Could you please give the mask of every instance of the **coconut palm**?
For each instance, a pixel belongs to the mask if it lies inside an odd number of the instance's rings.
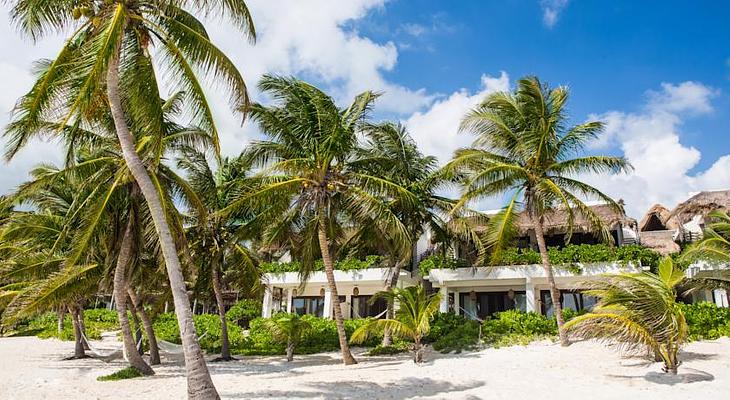
[[[305,319],[295,313],[279,313],[264,321],[263,325],[272,335],[275,341],[286,345],[286,354],[287,362],[292,362],[295,349],[301,340],[303,334],[311,328],[311,324]]]
[[[251,116],[258,123],[268,140],[253,142],[247,153],[257,167],[262,167],[262,181],[259,187],[233,201],[222,213],[239,212],[248,209],[267,209],[258,218],[275,217],[265,235],[268,242],[275,242],[294,231],[299,237],[304,281],[312,270],[319,249],[333,302],[334,313],[344,364],[356,364],[347,342],[334,274],[334,247],[341,243],[343,230],[367,219],[378,221],[394,239],[408,244],[409,237],[405,227],[384,203],[383,198],[401,198],[405,201],[415,201],[414,196],[400,185],[362,171],[356,161],[358,127],[364,122],[376,96],[373,92],[365,92],[357,96],[352,104],[345,109],[338,108],[332,98],[313,86],[299,80],[265,75],[259,85],[260,89],[278,102],[274,106],[252,105]]]
[[[544,238],[543,218],[552,208],[561,207],[567,211],[567,226],[572,230],[575,213],[579,213],[592,225],[592,229],[604,241],[611,241],[608,229],[599,217],[582,199],[597,198],[619,212],[623,209],[611,198],[594,187],[579,180],[580,174],[589,173],[601,174],[622,172],[632,168],[625,158],[605,156],[582,156],[587,144],[598,137],[604,126],[601,122],[593,121],[567,128],[565,107],[568,97],[567,87],[549,88],[534,77],[519,79],[515,93],[500,92],[489,95],[483,102],[464,117],[460,129],[475,134],[476,138],[471,148],[457,150],[452,161],[445,166],[447,170],[465,175],[461,198],[456,208],[482,199],[509,194],[510,200],[506,207],[490,220],[486,241],[492,252],[492,263],[499,260],[502,248],[511,242],[515,231],[515,221],[518,211],[524,210],[530,218],[550,289],[562,345],[569,344],[564,331],[559,291],[556,285]],[[569,230],[565,241],[571,239]]]
[[[388,291],[378,292],[373,298],[385,298],[391,303],[397,303],[399,306],[395,313],[395,319],[382,319],[374,320],[358,328],[352,335],[351,343],[362,343],[373,335],[381,333],[386,329],[391,331],[394,336],[413,340],[414,362],[419,363],[423,361],[422,346],[422,339],[430,332],[430,322],[439,310],[440,294],[428,295],[422,285],[403,288],[394,288]]]
[[[478,237],[466,221],[466,216],[477,217],[467,209],[454,210],[455,201],[439,195],[439,190],[452,181],[443,171],[437,168],[436,157],[423,155],[412,138],[403,125],[386,122],[378,124],[368,124],[363,127],[366,141],[358,161],[369,174],[385,178],[404,187],[414,195],[417,201],[403,201],[399,199],[386,199],[388,206],[407,229],[410,236],[410,243],[415,244],[427,229],[435,238],[448,237],[461,239],[480,247],[481,243]],[[356,247],[373,247],[376,252],[385,254],[390,272],[385,285],[385,290],[396,288],[401,268],[411,263],[416,255],[414,246],[400,247],[401,243],[388,239],[389,235],[378,232],[379,224],[375,220],[367,224],[363,224],[349,240]],[[391,333],[386,329],[383,336],[383,347],[391,344]],[[393,303],[388,303],[387,318],[393,318]]]
[[[259,233],[261,227],[254,226],[253,222],[258,222],[250,215],[231,213],[223,215],[216,213],[224,208],[235,198],[252,186],[251,165],[249,161],[240,157],[232,159],[223,158],[216,172],[210,165],[205,154],[191,147],[182,152],[177,162],[178,168],[184,171],[197,203],[201,205],[192,209],[193,217],[190,221],[189,235],[192,256],[198,269],[199,282],[206,290],[212,287],[221,323],[221,336],[222,346],[220,360],[228,361],[233,359],[230,353],[226,313],[223,296],[226,271],[230,272],[229,277],[235,276],[250,292],[260,282],[260,275],[256,267],[255,257],[243,243]]]
[[[150,209],[167,267],[185,353],[190,398],[218,398],[217,393],[210,378],[196,335],[176,246],[157,187],[136,150],[133,136],[128,125],[128,118],[135,117],[146,120],[150,129],[161,123],[160,97],[152,56],[170,72],[170,85],[184,90],[196,124],[218,138],[211,111],[195,71],[215,76],[220,84],[230,91],[233,108],[242,112],[248,101],[244,81],[232,62],[212,43],[202,23],[184,8],[227,16],[251,39],[255,36],[250,14],[243,1],[104,0],[68,1],[16,0],[12,3],[11,17],[20,30],[36,41],[51,32],[73,32],[55,59],[41,62],[39,78],[29,93],[18,102],[15,116],[6,134],[10,144],[6,156],[10,158],[27,143],[41,121],[54,120],[49,114],[60,115],[63,126],[81,121],[87,113],[108,101],[124,158]]]
[[[684,273],[675,266],[670,258],[665,258],[659,265],[657,275],[648,271],[637,274],[626,273],[615,275],[609,275],[584,283],[588,289],[585,293],[599,298],[598,304],[591,313],[576,317],[568,322],[565,329],[582,338],[595,338],[618,345],[624,350],[653,354],[664,362],[664,371],[675,375],[680,362],[678,358],[680,347],[687,341],[688,329],[682,309],[677,301],[676,286],[684,280]]]

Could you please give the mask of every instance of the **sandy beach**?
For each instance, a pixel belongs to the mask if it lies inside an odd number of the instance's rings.
[[[624,357],[595,342],[576,343],[567,348],[544,342],[535,344],[454,355],[428,354],[428,363],[415,366],[406,355],[390,357],[369,357],[359,354],[359,365],[343,367],[335,353],[300,356],[290,364],[277,357],[243,357],[232,363],[209,363],[216,386],[223,398],[260,399],[282,398],[295,399],[488,399],[599,399],[636,398],[679,399],[696,398],[721,399],[730,395],[730,338],[692,343],[685,348],[679,374],[675,378],[661,373],[661,364],[634,357]],[[27,337],[0,338],[0,399],[180,399],[185,397],[185,381],[181,361],[166,360],[162,366],[156,366],[156,376],[115,382],[98,382],[96,378],[123,368],[122,362],[105,363],[94,359],[63,361],[72,351],[73,343]]]

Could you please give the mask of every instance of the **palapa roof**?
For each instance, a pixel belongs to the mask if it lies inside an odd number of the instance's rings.
[[[730,190],[719,190],[717,191],[703,191],[691,197],[687,200],[679,204],[671,213],[670,218],[675,218],[679,221],[685,222],[697,215],[705,216],[712,211],[721,210],[726,211],[730,210]]]
[[[638,224],[639,231],[649,231],[673,229],[678,228],[675,219],[671,218],[671,213],[669,209],[660,204],[654,204],[643,217]],[[652,229],[651,223],[655,221],[654,218],[660,222],[664,229]]]
[[[643,231],[639,233],[640,243],[644,246],[649,248],[665,256],[670,254],[679,252],[681,248],[674,240],[674,231],[670,230],[658,230],[656,231]]]
[[[623,210],[619,211],[607,204],[599,204],[588,206],[602,221],[609,229],[615,229],[620,225],[629,227],[636,225],[636,220],[627,216]],[[546,213],[543,219],[543,226],[545,233],[551,235],[565,233],[568,229],[568,210],[562,207],[553,209]],[[580,210],[573,208],[573,232],[593,232],[592,225],[587,217]],[[532,229],[532,223],[527,212],[521,212],[517,220],[518,233],[522,236],[527,235]],[[618,204],[622,204],[621,200]]]

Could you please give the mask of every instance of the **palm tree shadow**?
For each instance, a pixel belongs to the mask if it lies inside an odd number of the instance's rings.
[[[609,377],[629,380],[642,379],[652,383],[671,386],[679,384],[685,384],[699,382],[713,381],[716,378],[711,374],[700,370],[689,368],[680,368],[680,371],[688,371],[686,372],[681,372],[676,375],[669,374],[652,371],[643,375],[608,375]]]
[[[379,398],[379,394],[391,398],[426,397],[436,396],[447,398],[454,396],[458,393],[483,386],[484,382],[475,381],[459,384],[428,378],[406,378],[396,382],[380,384],[376,382],[356,381],[341,381],[336,384],[329,382],[311,382],[306,384],[311,390],[269,390],[250,392],[228,393],[220,393],[224,396],[234,398],[310,398],[339,399],[343,398],[354,399],[368,399]],[[347,389],[348,393],[342,392],[343,388]]]

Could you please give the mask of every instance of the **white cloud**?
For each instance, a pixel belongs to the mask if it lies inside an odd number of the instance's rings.
[[[466,89],[462,89],[453,93],[447,97],[436,101],[426,110],[412,114],[405,122],[406,126],[424,153],[437,156],[441,163],[448,161],[452,156],[455,149],[470,145],[474,138],[467,134],[458,134],[458,128],[461,120],[468,110],[474,107],[488,94],[499,91],[505,91],[509,89],[509,76],[503,70],[498,78],[487,75],[481,76],[481,87],[477,92],[471,93]]]
[[[563,10],[568,4],[569,0],[540,0],[540,6],[543,12],[543,22],[548,28],[552,28],[557,22],[560,14]]]
[[[590,176],[585,178],[614,198],[622,198],[626,201],[629,214],[639,218],[653,203],[661,203],[670,208],[687,198],[690,192],[730,188],[730,155],[723,156],[706,170],[695,173],[691,172],[702,158],[699,150],[681,143],[682,127],[683,120],[689,115],[705,114],[713,111],[710,100],[718,91],[697,82],[684,82],[677,85],[663,83],[660,91],[649,91],[647,104],[641,111],[633,113],[612,111],[599,115],[591,115],[589,119],[602,119],[607,125],[606,133],[600,142],[594,144],[595,148],[619,147],[634,167],[634,171],[628,174],[607,177]]]
[[[398,50],[393,42],[377,43],[348,26],[383,6],[386,0],[314,0],[310,1],[290,0],[271,1],[265,0],[248,0],[247,4],[252,12],[258,35],[258,43],[253,47],[225,21],[211,20],[206,23],[213,40],[237,65],[245,78],[254,99],[262,100],[255,85],[264,73],[291,75],[324,83],[323,88],[343,104],[350,101],[355,94],[367,90],[376,90],[384,93],[377,103],[378,111],[394,114],[407,115],[430,104],[436,97],[422,89],[410,89],[389,80],[385,74],[394,69],[398,60]],[[36,44],[24,40],[7,24],[0,24],[0,49],[6,56],[0,67],[3,78],[0,82],[0,123],[3,127],[9,120],[7,116],[15,101],[30,88],[32,81],[29,74],[31,62],[41,57],[53,57],[63,42],[58,38],[45,39]],[[221,137],[222,151],[228,155],[238,154],[249,141],[257,136],[257,129],[250,122],[241,127],[241,121],[230,112],[227,100],[215,87],[209,87],[208,93]],[[49,144],[34,143],[9,164],[0,166],[0,194],[8,192],[16,184],[26,179],[28,170],[36,161],[59,161],[61,152]],[[7,13],[8,5],[1,5],[0,9]]]
[[[417,37],[418,37],[422,35],[427,32],[427,28],[422,25],[415,23],[408,23],[401,25],[401,29],[406,33],[412,36]]]

